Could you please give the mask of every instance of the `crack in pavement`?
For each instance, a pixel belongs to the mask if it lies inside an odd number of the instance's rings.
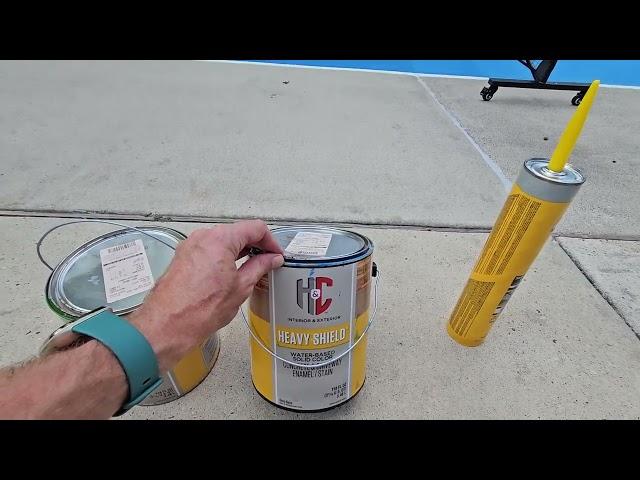
[[[201,223],[229,223],[241,220],[256,218],[251,216],[220,217],[163,213],[127,213],[107,211],[57,210],[41,209],[21,210],[1,209],[0,217],[37,218],[59,218],[64,219],[71,218],[102,219],[120,221],[124,220],[150,222]],[[272,217],[261,217],[265,222],[275,225],[289,225],[293,224],[308,225],[316,225],[320,224],[338,227],[368,228],[377,229],[393,229],[427,231],[461,233],[489,233],[493,227],[487,226],[455,225],[440,225],[405,223],[384,223],[349,221],[316,220],[312,221],[296,218]],[[553,238],[559,237],[604,240],[629,241],[640,241],[640,235],[608,235],[604,236],[558,231],[551,234]]]
[[[82,211],[36,210],[0,210],[0,218],[55,218],[66,219],[70,218],[85,219],[100,219],[122,221],[192,223],[227,223],[254,217],[215,217],[146,213],[123,213],[103,211],[98,212]],[[274,225],[289,225],[294,224],[305,225],[322,224],[336,227],[355,228],[390,229],[439,232],[446,233],[469,233],[476,234],[481,233],[488,234],[492,228],[471,226],[449,226],[406,224],[382,224],[357,222],[317,221],[308,221],[296,219],[270,218],[264,218],[265,222]],[[630,324],[606,293],[601,290],[573,256],[558,241],[554,242],[566,253],[573,263],[598,293],[612,308],[616,313],[629,327],[640,341],[640,336],[632,329]],[[603,240],[640,241],[640,236],[629,238],[629,236],[617,237],[612,236],[602,237],[579,234],[568,234],[561,232],[553,232],[552,238],[560,237],[569,238],[581,238]]]
[[[580,262],[572,255],[568,249],[563,246],[560,242],[555,242],[565,253],[588,281],[592,286],[609,305],[618,315],[632,331],[638,340],[640,340],[640,334],[636,333],[632,326],[625,316],[618,308],[608,294],[601,289],[595,282],[587,272],[582,266]]]

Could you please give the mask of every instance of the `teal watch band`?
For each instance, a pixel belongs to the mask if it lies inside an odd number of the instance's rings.
[[[107,309],[72,328],[74,332],[94,338],[107,347],[116,357],[124,370],[129,386],[129,398],[115,416],[125,412],[142,401],[162,383],[159,373],[159,369],[156,356],[151,346],[143,335],[131,324]]]

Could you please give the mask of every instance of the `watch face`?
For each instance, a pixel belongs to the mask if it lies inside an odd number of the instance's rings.
[[[82,317],[55,330],[44,343],[41,347],[39,352],[41,356],[69,347],[74,342],[81,337],[81,335],[73,331],[73,328],[92,317],[106,310],[111,310],[108,308],[99,308]]]

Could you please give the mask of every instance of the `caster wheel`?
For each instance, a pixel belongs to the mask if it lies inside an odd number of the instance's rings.
[[[580,105],[581,102],[583,97],[581,94],[578,94],[574,96],[571,101],[572,105],[576,106]]]
[[[484,87],[481,91],[480,93],[484,101],[490,101],[493,97],[493,95],[497,89],[497,87],[493,87],[489,86],[491,87]]]

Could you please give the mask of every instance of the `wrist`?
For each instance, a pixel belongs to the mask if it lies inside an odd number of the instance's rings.
[[[78,383],[84,382],[89,378],[93,378],[91,391],[96,392],[94,400],[95,405],[91,405],[91,401],[84,400],[85,405],[78,407],[78,411],[86,409],[89,414],[87,418],[103,417],[107,418],[113,415],[129,396],[129,388],[125,372],[114,354],[105,346],[97,340],[93,339],[61,354],[60,359],[66,358],[66,362],[72,365],[83,365],[75,373]],[[71,386],[77,383],[71,380]],[[73,372],[76,369],[68,369]],[[104,392],[99,394],[97,392]]]
[[[101,377],[117,386],[117,392],[122,394],[122,402],[126,398],[128,391],[128,387],[126,375],[118,360],[112,352],[104,345],[94,339],[92,339],[80,345],[74,349],[82,358],[90,358],[92,367],[101,372]]]
[[[129,315],[128,319],[132,325],[140,331],[145,337],[151,346],[157,358],[160,373],[163,374],[174,367],[177,363],[188,351],[190,346],[182,337],[179,332],[168,331],[167,325],[171,325],[171,321],[165,321],[159,312],[155,312],[152,308],[145,306]]]
[[[124,371],[129,389],[129,394],[126,401],[114,415],[119,416],[142,401],[162,383],[157,356],[146,337],[133,325],[128,321],[114,314],[107,308],[102,308],[64,327],[48,341],[46,345],[53,345],[56,340],[62,345],[66,337],[67,343],[73,340],[73,335],[77,334],[94,338],[112,352]]]

